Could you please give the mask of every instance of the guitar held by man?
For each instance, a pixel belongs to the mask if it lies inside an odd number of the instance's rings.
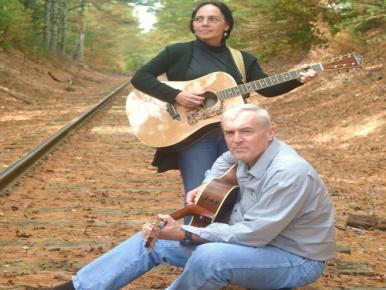
[[[204,227],[213,222],[227,223],[231,210],[237,198],[238,192],[238,184],[236,176],[236,164],[224,174],[220,177],[212,180],[208,183],[204,185],[198,196],[196,197],[195,202],[168,215],[175,220],[178,220],[187,216],[192,216],[189,225],[199,227]],[[151,249],[154,245],[162,228],[166,225],[168,216],[161,216],[163,215],[157,217],[154,221],[149,222],[144,225],[143,230],[145,238],[145,247]]]

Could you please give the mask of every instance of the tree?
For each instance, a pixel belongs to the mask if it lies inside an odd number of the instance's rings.
[[[68,15],[67,4],[67,0],[61,0],[60,3],[59,13],[60,15],[60,23],[59,28],[60,26],[59,37],[60,35],[58,51],[62,54],[63,54],[64,56],[66,47],[68,35],[67,34],[67,23]]]
[[[51,0],[44,0],[44,19],[43,38],[43,48],[47,50],[49,49],[50,30],[51,8],[50,10],[51,4]]]
[[[189,21],[191,14],[193,10],[197,4],[193,2],[189,1],[169,0],[160,1],[161,5],[160,9],[156,11],[157,15],[158,21],[155,26],[158,31],[155,31],[152,36],[156,35],[157,39],[161,46],[164,46],[165,43],[190,40],[194,38],[192,34],[189,29]]]
[[[84,60],[94,65],[101,66],[107,66],[111,69],[118,70],[131,70],[135,69],[134,63],[138,60],[142,59],[142,55],[149,45],[142,45],[143,41],[140,36],[138,26],[138,21],[133,15],[133,7],[122,1],[108,2],[99,0],[92,2],[87,12],[87,25],[85,47],[85,56]],[[131,62],[128,59],[136,60]],[[132,53],[136,53],[135,57]]]
[[[170,43],[195,39],[189,30],[189,20],[192,11],[199,1],[162,0],[0,0],[0,46],[11,46],[54,54],[67,55],[78,62],[83,61],[93,65],[108,67],[112,69],[134,70]],[[228,44],[236,48],[247,50],[264,62],[281,56],[296,62],[310,51],[312,47],[326,41],[324,31],[330,32],[329,41],[342,31],[361,42],[369,38],[370,33],[384,39],[386,11],[385,0],[223,0],[234,12],[235,26]],[[153,30],[147,33],[140,32],[137,19],[132,14],[135,5],[145,5],[154,11],[157,21]],[[322,34],[317,31],[320,27],[324,29]]]
[[[238,23],[235,29],[234,35],[236,39],[235,43],[240,46],[245,48],[255,54],[261,59],[265,59],[280,56],[297,55],[300,57],[308,52],[312,45],[323,42],[319,34],[313,33],[317,30],[315,25],[324,8],[319,5],[318,0],[300,0],[296,1],[286,0],[258,1],[252,1],[250,0],[238,5],[243,7],[237,7],[235,15]]]
[[[82,59],[84,51],[85,31],[85,15],[86,5],[85,0],[79,0],[79,4],[77,22],[77,33],[75,47],[72,58],[78,62]]]
[[[58,34],[60,21],[59,20],[60,15],[59,14],[59,0],[51,0],[50,11],[50,37],[49,48],[52,52],[57,50],[58,42]]]
[[[30,27],[32,27],[32,19],[30,13],[24,9],[23,5],[20,2],[16,1],[0,0],[0,46],[7,48],[13,44],[19,47],[26,48],[28,36],[30,32]]]

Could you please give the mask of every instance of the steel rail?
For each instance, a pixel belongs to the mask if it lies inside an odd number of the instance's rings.
[[[9,188],[35,164],[40,160],[57,145],[67,137],[72,132],[77,128],[87,119],[100,109],[104,107],[110,99],[131,82],[127,80],[102,99],[96,104],[91,107],[86,111],[66,124],[66,125],[55,133],[50,137],[38,145],[8,166],[4,170],[0,172],[0,196],[4,194]]]

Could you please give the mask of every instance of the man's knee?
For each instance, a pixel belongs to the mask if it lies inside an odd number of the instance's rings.
[[[222,250],[221,243],[207,243],[199,246],[195,249],[189,259],[189,263],[202,268],[203,269],[208,269],[212,271],[215,270],[219,270],[223,268],[227,262],[224,256],[224,251]]]
[[[193,252],[185,266],[184,272],[193,274],[201,279],[206,281],[206,283],[212,283],[216,285],[224,286],[230,283],[232,275],[231,267],[229,266],[221,246],[221,243],[207,243],[197,247]]]

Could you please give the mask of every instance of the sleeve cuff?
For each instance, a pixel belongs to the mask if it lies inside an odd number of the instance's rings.
[[[214,234],[209,231],[205,228],[200,228],[193,226],[185,225],[183,225],[181,226],[183,230],[191,232],[191,233],[196,235],[203,239],[213,242],[220,242],[222,241],[220,237],[218,237]]]
[[[201,237],[201,228],[199,228],[192,226],[187,225],[183,225],[181,226],[183,230],[191,232],[191,233]]]

